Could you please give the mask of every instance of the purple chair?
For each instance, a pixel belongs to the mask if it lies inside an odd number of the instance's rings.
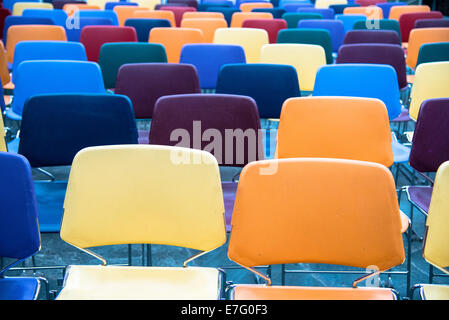
[[[127,96],[131,99],[136,119],[147,119],[152,118],[154,106],[157,99],[162,96],[169,95],[195,93],[200,93],[200,86],[197,72],[194,66],[189,64],[146,63],[139,64],[125,64],[120,67],[118,72],[115,90],[115,94],[122,94]],[[139,130],[139,143],[148,144],[148,131]]]
[[[255,101],[251,98],[246,96],[219,94],[186,94],[161,97],[157,100],[154,110],[152,123],[149,136],[150,144],[176,146],[199,149],[209,151],[216,157],[219,165],[237,167],[243,167],[249,162],[263,159],[263,147],[259,115]],[[231,229],[231,219],[238,182],[222,182],[222,188],[224,198],[226,229],[229,233]],[[175,130],[182,130],[187,136],[175,134]],[[239,143],[239,133],[241,138]],[[238,137],[233,136],[232,132]]]
[[[346,33],[344,40],[344,44],[370,43],[375,43],[392,44],[397,45],[401,44],[397,31],[387,30],[353,30]]]
[[[414,29],[415,28],[445,28],[449,27],[449,19],[419,19],[415,21]]]

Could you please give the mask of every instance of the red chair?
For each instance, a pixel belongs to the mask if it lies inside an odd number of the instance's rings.
[[[160,10],[164,10],[171,11],[173,12],[175,16],[176,26],[179,27],[180,27],[183,15],[186,12],[192,12],[197,11],[196,8],[190,7],[185,7],[167,6],[163,6],[165,7],[161,7]]]
[[[399,20],[402,42],[408,42],[410,33],[412,29],[413,29],[415,25],[415,21],[422,19],[443,19],[443,14],[439,11],[433,11],[429,12],[419,12],[405,13],[400,16]]]
[[[3,37],[4,22],[7,16],[11,15],[11,13],[9,9],[4,8],[0,8],[0,37]]]
[[[364,7],[366,6],[370,6],[375,5],[379,3],[385,3],[388,1],[386,0],[356,0],[355,3],[358,4],[359,4]]]
[[[101,47],[104,43],[117,42],[137,42],[137,35],[135,30],[133,27],[117,26],[87,26],[82,29],[81,33],[80,42],[85,46],[87,58],[89,61],[98,62],[99,55]]]
[[[277,39],[278,32],[283,29],[287,29],[287,22],[283,19],[248,19],[243,21],[242,28],[257,28],[266,30],[268,34],[270,43],[276,43]]]

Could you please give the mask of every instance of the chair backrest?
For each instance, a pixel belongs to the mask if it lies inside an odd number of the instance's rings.
[[[20,2],[17,0],[5,0],[3,1],[2,2],[2,7],[5,8],[10,9],[8,10],[12,11],[13,7],[16,2]],[[28,0],[28,2],[39,2],[39,0]],[[24,1],[26,0],[22,0]]]
[[[270,44],[262,47],[260,62],[262,63],[283,64],[292,65],[296,70],[300,87],[302,91],[313,91],[316,73],[319,67],[326,64],[325,50],[319,45],[299,44]]]
[[[353,30],[354,26],[355,23],[359,21],[367,22],[366,21],[366,16],[362,15],[350,14],[352,15],[336,14],[335,17],[336,20],[339,20],[343,22],[345,33],[349,31]]]
[[[416,68],[414,82],[410,96],[411,101],[410,102],[409,113],[411,118],[416,120],[419,114],[419,110],[423,102],[428,99],[437,98],[444,98],[448,97],[449,77],[449,61],[439,62],[425,63],[421,64]]]
[[[283,14],[286,13],[286,10],[282,8],[256,8],[251,11],[252,12],[265,12],[270,13],[272,14],[274,19],[281,19]]]
[[[184,7],[168,6],[164,6],[159,9],[162,11],[166,10],[167,11],[172,11],[174,14],[176,25],[176,27],[180,27],[183,15],[186,12],[195,12],[196,10],[196,8],[190,7]]]
[[[132,16],[132,18],[137,19],[165,19],[170,21],[170,23],[171,27],[175,27],[176,25],[175,17],[173,12],[171,11],[155,10],[157,11],[150,11],[146,10],[146,11],[142,10],[135,11]],[[148,37],[147,40],[148,42]]]
[[[344,45],[340,47],[336,61],[336,63],[353,63],[384,64],[391,65],[396,71],[398,83],[400,89],[404,88],[408,85],[407,80],[405,59],[403,50],[400,45],[362,43],[364,44],[354,44]]]
[[[426,43],[445,42],[449,42],[449,28],[422,28],[418,29],[413,29],[410,33],[409,41],[407,51],[407,56],[406,60],[407,64],[410,68],[415,68],[417,61],[420,47]]]
[[[401,221],[394,180],[390,171],[383,165],[362,161],[335,159],[299,159],[268,160],[250,163],[243,170],[240,176],[232,220],[232,229],[229,242],[228,256],[231,260],[248,267],[263,265],[291,263],[321,263],[366,268],[373,265],[383,271],[402,263],[405,258],[401,232]],[[264,168],[270,165],[276,167],[276,173],[270,175],[264,174]]]
[[[317,8],[305,7],[301,8],[301,7],[297,9],[296,12],[303,13],[316,13],[321,14],[323,19],[334,19],[334,17],[335,13],[333,9],[329,8],[325,9],[326,8]]]
[[[163,46],[159,44],[149,43],[106,43],[101,48],[99,58],[99,64],[102,72],[105,88],[115,88],[117,74],[120,67],[125,64],[134,63],[162,63],[167,62],[167,58],[165,50]]]
[[[255,101],[249,97],[233,95],[211,94],[188,94],[184,95],[175,95],[162,97],[156,101],[149,137],[150,144],[175,146],[210,151],[216,158],[219,165],[243,167],[249,162],[263,159],[263,140],[260,128],[260,121]]]
[[[72,165],[64,205],[64,214],[61,227],[61,238],[71,244],[81,248],[120,244],[142,243],[180,246],[205,251],[215,249],[226,242],[223,200],[218,166],[214,157],[208,152],[191,149],[162,146],[144,146],[115,146],[86,148],[77,154]]]
[[[400,39],[397,32],[389,30],[353,30],[346,33],[343,44],[349,44],[370,43],[389,44],[400,45]]]
[[[401,2],[397,1],[399,2],[389,2],[379,3],[375,5],[381,8],[383,13],[383,17],[388,18],[389,16],[390,11],[393,6],[405,6],[408,4],[405,2]]]
[[[133,27],[136,30],[138,42],[148,42],[150,32],[152,28],[160,27],[171,27],[170,21],[166,19],[155,19],[135,18],[130,18],[125,21],[125,26]]]
[[[345,97],[304,97],[302,98],[294,98],[286,100],[282,109],[278,131],[276,154],[276,158],[332,158],[356,160],[375,162],[390,167],[393,163],[393,153],[391,145],[391,136],[387,110],[383,102],[377,99]]]
[[[347,7],[343,10],[343,14],[353,14],[364,15],[369,19],[382,19],[383,17],[383,13],[382,9],[376,6],[369,6],[365,7]]]
[[[198,8],[198,1],[196,0],[167,0],[167,2],[165,2],[169,5],[173,5],[172,4],[176,6],[187,6],[189,7]]]
[[[433,11],[429,12],[417,12],[405,13],[400,16],[399,20],[400,28],[401,28],[402,42],[408,42],[409,38],[409,35],[411,31],[414,27],[415,25],[415,21],[419,19],[437,19],[435,18],[443,19],[443,15],[441,12],[437,11]]]
[[[224,19],[224,17],[223,13],[219,12],[209,12],[194,11],[190,12],[185,12],[183,15],[183,19],[192,19],[203,18],[207,18]]]
[[[417,66],[422,63],[436,62],[443,61],[449,61],[449,42],[441,42],[439,43],[428,43],[421,45],[418,56],[417,61]]]
[[[232,18],[231,20],[230,27],[237,28],[241,28],[244,21],[244,20],[249,19],[273,19],[273,15],[271,13],[263,12],[236,12],[232,14]]]
[[[217,84],[216,93],[244,95],[252,97],[256,101],[259,112],[260,118],[279,118],[283,102],[290,97],[298,97],[301,95],[296,70],[293,66],[276,64],[228,64],[223,66],[219,74]]]
[[[131,27],[117,26],[86,26],[82,29],[81,34],[80,41],[85,47],[88,60],[91,61],[98,62],[101,47],[104,43],[117,42],[137,42],[137,35],[135,29]]]
[[[10,82],[10,75],[6,53],[2,42],[0,40],[0,78],[2,85],[3,86]],[[2,111],[4,111],[4,109],[2,106]]]
[[[447,268],[449,265],[449,256],[447,248],[449,244],[449,239],[447,231],[447,227],[449,224],[449,204],[447,195],[449,191],[449,162],[444,162],[439,168],[437,172],[430,205],[426,224],[427,230],[423,253],[424,259],[447,274],[448,274]]]
[[[81,10],[76,13],[80,18],[100,18],[111,19],[112,23],[112,25],[118,26],[119,22],[118,17],[115,11],[109,10]]]
[[[388,1],[386,0],[356,0],[355,2],[359,4],[364,7],[372,5],[377,5],[379,3],[385,3]]]
[[[246,63],[245,53],[243,47],[236,45],[214,44],[186,44],[181,51],[180,63],[190,64],[194,65],[197,70],[201,88],[206,89],[215,89],[217,82],[219,72],[222,66],[226,64]]]
[[[356,30],[386,30],[393,31],[397,32],[397,33],[400,39],[401,38],[401,34],[399,22],[397,20],[385,19],[368,19],[370,20],[360,21],[356,21],[354,24],[353,29]]]
[[[16,76],[18,66],[24,61],[35,60],[66,60],[87,61],[86,53],[83,45],[77,42],[59,41],[24,41],[17,43],[14,53],[14,58],[12,67],[13,83]]]
[[[113,10],[115,6],[119,6],[117,5],[124,6],[138,6],[138,3],[134,2],[131,2],[119,1],[117,2],[106,2],[105,5],[105,10]]]
[[[4,24],[3,33],[3,41],[6,45],[7,41],[8,31],[10,27],[17,25],[54,25],[54,23],[52,19],[43,17],[35,17],[13,16],[7,16],[5,19]]]
[[[167,56],[168,63],[179,63],[180,56],[182,47],[186,44],[195,43],[203,43],[204,41],[203,33],[200,29],[186,28],[154,28],[150,30],[149,38],[149,42],[162,44],[165,48]]]
[[[216,30],[214,38],[214,43],[219,44],[230,44],[239,45],[243,47],[245,51],[246,61],[249,63],[255,63],[259,62],[260,57],[260,53],[262,46],[269,43],[268,34],[265,30],[260,29],[248,28],[222,28]]]
[[[430,7],[426,5],[409,5],[405,6],[393,6],[390,10],[389,17],[387,18],[397,20],[399,21],[401,15],[406,13],[419,12],[430,12]]]
[[[12,105],[12,110],[16,115],[21,115],[26,100],[33,95],[52,93],[104,93],[105,91],[102,76],[98,64],[90,62],[80,61],[37,60],[33,61],[24,61],[18,67],[15,79],[14,98]]]
[[[75,4],[73,5],[82,4],[86,4],[86,1],[82,0],[54,0],[52,2],[54,9],[63,9],[64,6],[70,4]]]
[[[136,118],[152,118],[154,106],[157,99],[162,96],[178,94],[201,93],[197,72],[194,66],[187,64],[147,63],[145,64],[125,64],[119,68],[115,89],[115,94],[122,94],[128,96],[132,102]]]
[[[64,27],[66,26],[67,15],[65,11],[61,10],[47,9],[25,9],[22,14],[23,17],[34,17],[49,18],[53,21],[55,25],[58,25]]]
[[[449,20],[447,19],[419,19],[415,21],[415,24],[414,28],[438,28],[436,27],[444,28],[448,28],[449,26]]]
[[[237,12],[241,12],[240,9],[229,7],[221,7],[215,6],[217,7],[209,7],[205,10],[208,12],[221,12],[224,16],[224,17],[227,22],[229,27],[231,25],[232,19],[233,14]]]
[[[276,43],[278,32],[283,29],[287,29],[287,22],[283,19],[248,19],[243,22],[242,27],[245,28],[254,28],[266,30],[268,34],[269,43]]]
[[[227,28],[227,21],[223,18],[190,18],[188,19],[184,18],[181,23],[181,28],[193,28],[202,30],[204,41],[206,43],[212,43],[214,38],[215,31],[220,28]]]
[[[12,15],[17,16],[21,16],[23,11],[26,9],[33,9],[31,8],[40,9],[53,9],[53,5],[51,3],[45,2],[17,2],[13,5],[12,14]]]
[[[72,27],[66,29],[66,32],[68,41],[73,41],[80,42],[81,34],[82,31],[85,26],[113,26],[113,23],[111,19],[107,18],[83,18],[78,18],[78,22],[74,22],[75,20],[74,21],[73,19],[74,24],[70,26]],[[79,29],[78,27],[75,23],[78,23],[79,21]]]
[[[322,19],[322,15],[318,13],[304,13],[292,12],[288,12],[284,14],[283,13],[282,17],[287,23],[288,28],[295,28],[295,30],[298,26],[298,23],[303,20],[311,20]]]
[[[320,8],[325,9],[329,8],[330,5],[335,4],[346,4],[349,2],[346,0],[315,0],[315,8]],[[350,1],[353,2],[352,0]]]
[[[113,8],[113,11],[116,13],[118,20],[120,26],[123,26],[126,20],[126,19],[134,17],[134,12],[139,11],[145,10],[146,11],[150,9],[146,8],[143,8],[139,6],[122,6],[118,5]]]
[[[40,248],[40,234],[37,220],[38,216],[37,206],[30,165],[26,159],[20,155],[4,152],[0,152],[0,186],[2,191],[0,195],[0,257],[5,257],[19,260],[23,260],[38,252]],[[0,269],[0,278],[6,270],[2,270],[3,265]]]
[[[316,96],[348,96],[353,97],[376,98],[382,100],[387,107],[389,119],[392,120],[398,116],[401,112],[400,94],[399,90],[397,77],[395,69],[389,65],[361,64],[337,64],[322,66],[317,72],[313,95]]]
[[[92,5],[84,3],[72,3],[68,2],[70,3],[65,4],[62,9],[69,15],[67,16],[72,16],[77,12],[81,10],[99,10],[103,9],[99,6],[97,5]]]
[[[320,19],[316,20],[301,20],[298,24],[298,28],[317,28],[324,29],[328,30],[331,36],[332,48],[333,52],[337,52],[339,48],[343,43],[345,35],[345,32],[343,22],[339,20],[331,20]]]
[[[251,12],[253,9],[258,8],[273,8],[273,4],[270,2],[252,2],[254,3],[249,2],[248,3],[244,3],[240,4],[239,9],[243,12]]]
[[[27,100],[24,107],[21,128],[19,147],[19,153],[27,158],[32,167],[71,165],[76,154],[85,147],[106,145],[125,144],[137,144],[137,131],[131,101],[126,97],[121,95],[99,94],[48,94],[33,96]]]

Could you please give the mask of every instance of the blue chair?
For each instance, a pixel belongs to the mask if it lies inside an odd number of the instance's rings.
[[[243,48],[238,45],[210,44],[187,44],[182,49],[180,59],[180,63],[185,63],[194,65],[197,70],[200,82],[201,89],[215,89],[217,84],[218,75],[222,66],[228,64],[246,63],[245,53]]]
[[[85,49],[81,43],[77,42],[55,41],[22,41],[17,44],[15,48],[12,69],[12,82],[14,82],[16,76],[17,68],[23,61],[34,60],[66,60],[87,61]]]
[[[208,8],[215,7],[223,7],[232,8],[234,5],[232,1],[221,0],[219,1],[206,1],[199,3],[198,4],[197,11],[207,11]]]
[[[25,9],[22,14],[23,17],[35,17],[39,18],[39,17],[52,19],[55,25],[60,25],[58,26],[66,27],[67,16],[68,17],[66,12],[62,10],[42,9]]]
[[[350,7],[359,7],[362,5],[358,4],[336,4],[334,5],[330,5],[329,8],[333,9],[335,14],[342,14],[345,8]]]
[[[335,16],[334,10],[329,8],[328,9],[320,8],[310,8],[307,7],[303,8],[299,8],[295,11],[297,12],[310,13],[317,13],[322,15],[323,19],[327,20],[331,20],[334,19],[334,14]]]
[[[236,8],[224,7],[210,7],[205,10],[208,12],[221,12],[224,16],[224,17],[228,24],[228,26],[230,26],[232,18],[233,13],[237,12],[241,12],[241,10]]]
[[[38,214],[36,201],[30,166],[27,160],[23,156],[10,153],[0,152],[0,257],[4,257],[13,259],[12,263],[0,268],[0,300],[31,300],[36,299],[39,292],[40,283],[38,278],[26,277],[6,277],[5,273],[14,266],[37,253],[40,249],[40,236],[37,222],[38,218]]]
[[[336,14],[335,17],[336,20],[339,20],[343,22],[345,33],[351,30],[353,30],[354,24],[357,21],[364,21],[367,19],[365,15],[357,15],[353,14],[349,15],[340,14]]]
[[[298,22],[298,28],[317,28],[324,29],[328,30],[331,36],[332,44],[332,52],[338,52],[339,47],[344,43],[345,32],[343,22],[338,20],[312,19],[310,20],[302,20]]]
[[[79,14],[79,18],[102,18],[111,19],[112,21],[112,25],[118,26],[119,24],[118,18],[116,12],[112,10],[80,10],[76,13]]]
[[[282,8],[255,8],[251,10],[253,11],[251,12],[265,12],[270,13],[272,14],[274,19],[281,19],[283,14],[287,11]]]
[[[313,96],[346,96],[372,98],[376,98],[382,100],[385,104],[387,108],[390,121],[396,118],[401,112],[400,94],[396,71],[391,65],[371,64],[337,64],[322,66],[317,72],[313,94]]]
[[[140,18],[136,19],[127,19],[123,25],[133,27],[136,31],[137,37],[139,42],[148,42],[150,32],[152,28],[171,27],[170,21],[166,19],[145,19]]]
[[[72,28],[66,28],[66,33],[68,42],[69,41],[74,41],[79,42],[80,40],[81,30],[82,32],[83,27],[91,25],[113,25],[113,21],[109,18],[86,18],[82,17],[84,18],[79,18],[79,28],[76,27]]]
[[[297,12],[298,9],[305,8],[313,8],[313,4],[307,3],[288,2],[281,7],[287,12]]]
[[[14,97],[11,108],[6,111],[6,115],[11,119],[16,120],[21,120],[22,111],[26,100],[33,95],[53,93],[105,93],[103,80],[100,68],[97,63],[80,61],[37,60],[33,61],[24,61],[17,67],[15,81]]]
[[[384,3],[380,3],[376,4],[376,6],[381,8],[382,10],[384,19],[388,19],[389,17],[390,9],[394,6],[403,6],[408,4],[404,2],[386,2]]]
[[[16,2],[41,2],[41,0],[3,0],[3,7],[10,10],[12,12],[13,7]]]
[[[7,33],[10,26],[17,25],[54,25],[52,18],[37,17],[11,16],[7,16],[4,22],[3,37],[3,41],[6,45],[7,37]]]
[[[33,168],[71,165],[73,159],[77,152],[86,147],[94,146],[124,144],[137,144],[138,138],[137,130],[131,102],[129,98],[122,95],[100,94],[46,94],[34,96],[27,100],[24,106],[18,153],[27,158]],[[63,209],[63,204],[67,185],[67,181],[44,181],[35,182],[36,193],[39,211],[39,224],[41,232],[59,232]]]
[[[119,5],[122,6],[138,6],[138,3],[132,2],[122,1],[119,1],[115,2],[106,2],[105,5],[105,10],[113,10],[115,6]]]

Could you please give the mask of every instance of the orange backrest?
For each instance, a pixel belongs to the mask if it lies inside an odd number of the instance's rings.
[[[74,12],[80,10],[102,10],[99,5],[80,4],[74,4],[68,3],[63,6],[63,9],[67,14],[69,16],[73,15]]]
[[[165,19],[169,20],[172,27],[176,27],[175,17],[173,12],[172,11],[162,10],[157,10],[153,11],[147,10],[149,11],[141,10],[137,10],[139,11],[135,11],[132,17],[134,18],[155,19]]]
[[[426,43],[445,42],[449,42],[449,28],[420,28],[411,30],[408,44],[406,62],[411,69],[416,67],[419,51],[421,46]]]
[[[134,13],[137,11],[142,11],[149,10],[148,8],[144,8],[136,6],[122,6],[118,5],[120,6],[115,6],[113,10],[116,12],[119,23],[119,25],[123,26],[126,20],[134,17]]]
[[[149,38],[149,42],[154,43],[159,43],[164,45],[167,55],[167,59],[169,63],[179,63],[180,54],[182,49],[183,45],[193,43],[203,43],[204,39],[202,31],[198,29],[186,28],[154,28],[150,30]]]
[[[273,8],[273,4],[269,2],[254,2],[250,3],[244,3],[240,4],[240,10],[243,12],[250,12],[253,10],[251,9],[260,8]]]
[[[23,41],[44,40],[65,41],[67,40],[65,30],[62,26],[48,25],[14,25],[9,28],[7,34],[7,41],[6,46],[7,56],[8,62],[12,63],[13,61],[15,47],[18,42]]]
[[[382,19],[383,17],[383,13],[381,8],[376,6],[369,6],[365,7],[348,7],[343,10],[343,14],[353,14],[364,15],[369,19]]]
[[[401,231],[401,221],[394,180],[392,174],[386,167],[376,163],[352,160],[311,158],[268,160],[253,162],[244,167],[240,176],[232,219],[232,229],[229,242],[228,254],[230,259],[239,264],[248,267],[264,265],[291,263],[322,263],[376,269],[383,271],[400,264],[405,260]]]
[[[8,63],[6,55],[6,52],[3,45],[3,42],[0,41],[0,77],[2,85],[8,84],[10,80],[10,76],[8,68]]]
[[[243,21],[247,19],[273,19],[273,15],[271,13],[261,12],[234,12],[232,16],[231,23],[230,27],[242,27]]]
[[[400,16],[405,13],[420,12],[430,12],[430,7],[426,5],[408,5],[406,6],[393,6],[390,10],[389,16],[388,18],[390,19],[399,20]]]
[[[196,11],[192,12],[184,12],[183,17],[183,19],[188,19],[207,18],[211,18],[224,19],[224,17],[223,13],[219,12],[209,12]]]
[[[393,157],[390,128],[387,109],[381,100],[368,98],[338,97],[303,97],[301,98],[290,98],[284,102],[281,113],[277,141],[277,158],[297,158],[301,157],[334,158],[368,161],[382,164],[388,167],[393,164]]]
[[[227,23],[225,19],[209,18],[186,19],[184,18],[181,23],[181,28],[194,28],[199,29],[203,32],[204,42],[209,43],[213,42],[214,35],[216,30],[220,28],[227,28]]]

